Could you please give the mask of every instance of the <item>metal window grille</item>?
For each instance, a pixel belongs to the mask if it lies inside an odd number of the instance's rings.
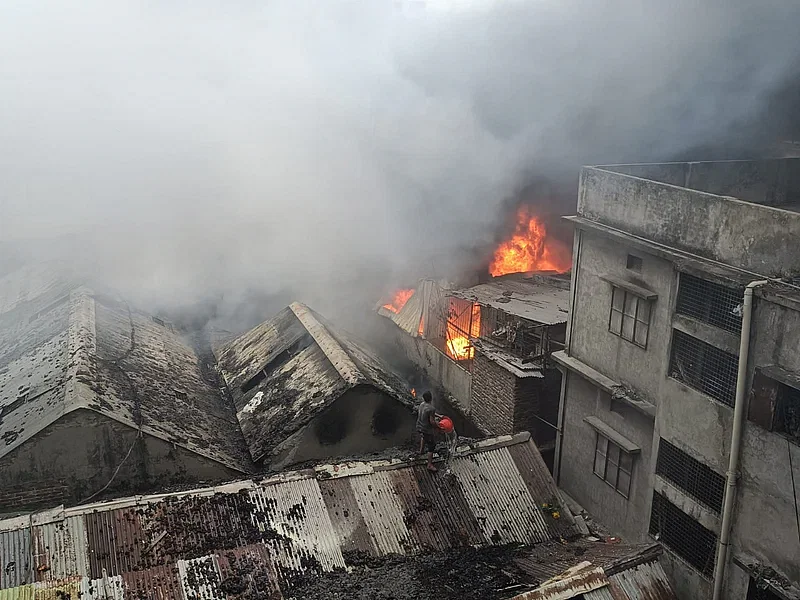
[[[649,529],[650,534],[656,536],[659,541],[670,549],[705,576],[709,577],[713,574],[714,568],[717,537],[715,533],[705,528],[659,493],[654,491]]]
[[[656,468],[656,473],[664,477],[692,497],[718,513],[721,511],[724,494],[725,478],[661,437]]]
[[[619,446],[597,432],[594,466],[594,474],[601,478],[625,498],[629,497],[633,461],[633,456],[623,450]]]
[[[737,334],[741,331],[742,315],[741,310],[743,290],[731,288],[696,277],[686,273],[681,273],[676,308],[676,312]]]
[[[746,600],[783,600],[765,584],[761,584],[755,579],[751,577],[749,581]]]
[[[540,359],[549,355],[550,351],[550,332],[547,326],[533,324],[513,315],[492,307],[481,306],[480,337],[498,346],[502,347],[514,355],[524,359]]]
[[[702,392],[731,407],[734,405],[738,363],[737,357],[680,331],[674,329],[670,368],[670,376],[697,390]]]
[[[651,311],[651,302],[621,288],[613,287],[611,308],[609,320],[609,331],[641,347],[646,349]]]

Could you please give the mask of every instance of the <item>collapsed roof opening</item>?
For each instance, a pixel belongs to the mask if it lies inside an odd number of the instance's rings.
[[[310,346],[314,341],[310,334],[306,333],[295,342],[277,355],[266,364],[263,369],[258,372],[241,386],[241,392],[247,393],[258,385],[273,372],[277,370],[288,362],[295,356]]]

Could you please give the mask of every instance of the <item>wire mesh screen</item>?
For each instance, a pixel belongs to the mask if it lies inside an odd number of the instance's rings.
[[[673,504],[658,492],[654,492],[649,530],[650,534],[656,536],[659,541],[670,549],[705,576],[709,577],[713,574],[714,568],[717,536],[711,531],[704,527]]]
[[[656,468],[656,473],[662,476],[673,483],[679,488],[697,500],[718,513],[721,511],[723,501],[725,482],[724,477],[661,437]]]
[[[543,357],[549,354],[550,350],[549,328],[541,325],[534,325],[520,318],[492,307],[482,306],[481,311],[480,337],[507,350],[518,357],[534,359]]]
[[[676,312],[688,316],[734,333],[740,333],[742,320],[741,309],[743,290],[731,288],[696,277],[686,273],[681,273],[677,299]]]
[[[737,357],[680,331],[674,329],[670,368],[670,375],[689,386],[708,395],[729,406],[734,406],[738,361]]]

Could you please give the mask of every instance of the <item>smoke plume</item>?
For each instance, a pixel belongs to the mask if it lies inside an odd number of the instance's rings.
[[[439,0],[418,11],[393,0],[297,0],[213,2],[54,2],[4,2],[0,19],[0,274],[27,260],[57,257],[118,289],[138,305],[156,310],[203,305],[203,313],[235,328],[250,325],[293,297],[308,301],[324,313],[371,301],[392,281],[456,265],[455,257],[492,239],[509,198],[531,193],[529,182],[544,178],[573,192],[539,200],[554,214],[574,210],[574,183],[580,164],[659,160],[752,150],[790,129],[786,114],[797,113],[795,101],[777,98],[798,73],[800,4],[793,0],[676,2],[544,0]]]

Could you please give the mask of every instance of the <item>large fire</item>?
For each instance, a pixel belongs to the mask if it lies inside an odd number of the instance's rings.
[[[414,293],[415,289],[402,289],[395,292],[395,293],[391,301],[382,307],[385,308],[397,314],[402,309]]]
[[[447,334],[446,351],[447,355],[455,360],[465,360],[474,358],[474,348],[471,343],[470,338],[477,338],[480,334],[480,306],[477,304],[472,304],[472,317],[470,327],[469,337],[465,336],[463,332],[448,320],[447,327]]]
[[[515,231],[511,238],[503,243],[495,250],[494,257],[489,269],[491,276],[499,276],[511,273],[545,271],[553,271],[560,273],[568,271],[571,266],[571,258],[569,249],[556,241],[548,240],[545,225],[532,215],[528,206],[521,206],[517,214],[517,223]]]

